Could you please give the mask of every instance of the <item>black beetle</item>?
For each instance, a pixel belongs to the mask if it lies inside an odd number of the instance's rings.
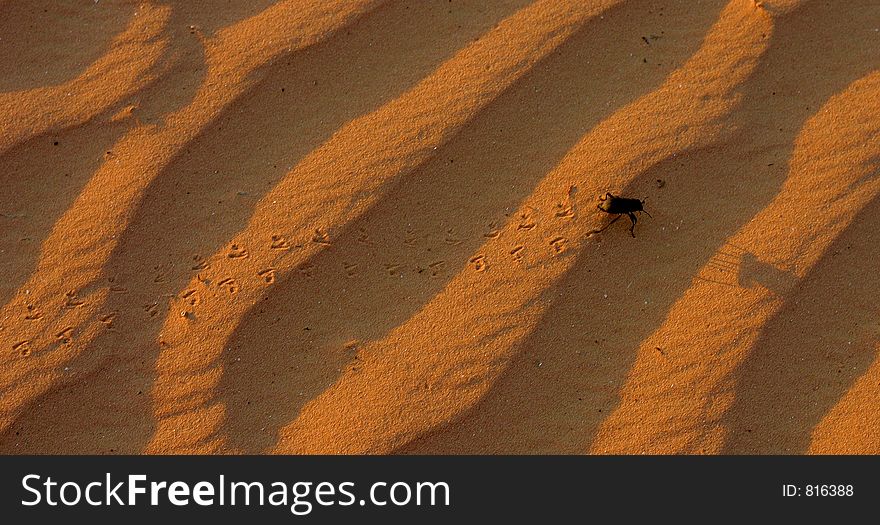
[[[598,209],[606,213],[618,215],[614,219],[601,229],[595,230],[590,233],[598,233],[603,231],[609,227],[623,215],[627,215],[631,220],[630,234],[635,238],[634,229],[637,222],[637,218],[634,213],[637,212],[643,212],[652,217],[644,208],[644,201],[638,199],[619,197],[608,192],[599,199]]]

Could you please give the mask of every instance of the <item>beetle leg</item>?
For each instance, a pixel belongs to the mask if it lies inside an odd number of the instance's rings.
[[[634,228],[637,222],[637,218],[636,217],[632,212],[628,212],[627,214],[631,220],[632,225],[631,223],[630,231],[633,238],[635,238],[634,232]]]
[[[591,235],[592,234],[599,233],[605,230],[609,227],[615,222],[623,215],[618,215],[607,224],[603,227],[597,230],[594,230],[588,233]]]

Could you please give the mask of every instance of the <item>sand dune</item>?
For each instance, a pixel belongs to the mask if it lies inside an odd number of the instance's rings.
[[[0,181],[0,349],[0,453],[877,453],[880,331],[873,264],[880,207],[880,5],[869,0],[699,0],[317,1],[103,2],[0,2]],[[623,219],[601,234],[591,233],[609,221],[594,206],[605,191],[647,199],[633,239]]]

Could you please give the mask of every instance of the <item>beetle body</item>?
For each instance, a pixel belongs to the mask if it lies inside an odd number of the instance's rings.
[[[640,212],[644,211],[643,206],[643,202],[639,199],[619,197],[615,196],[607,192],[605,196],[600,198],[599,209],[607,213],[614,214],[623,214],[635,212]]]
[[[600,203],[596,206],[599,210],[609,214],[618,215],[610,223],[601,229],[591,233],[597,233],[603,231],[617,220],[623,215],[627,215],[631,221],[630,233],[634,237],[634,228],[637,222],[636,212],[644,212],[651,216],[644,208],[644,202],[638,199],[621,197],[615,196],[609,192],[600,198]]]

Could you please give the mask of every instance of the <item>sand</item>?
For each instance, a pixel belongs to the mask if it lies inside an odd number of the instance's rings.
[[[0,453],[701,454],[880,453],[880,317],[875,298],[880,290],[880,4],[873,0],[460,0],[62,1],[0,2],[0,118]],[[604,192],[646,200],[632,238],[626,217],[596,235],[611,218],[595,209]]]

